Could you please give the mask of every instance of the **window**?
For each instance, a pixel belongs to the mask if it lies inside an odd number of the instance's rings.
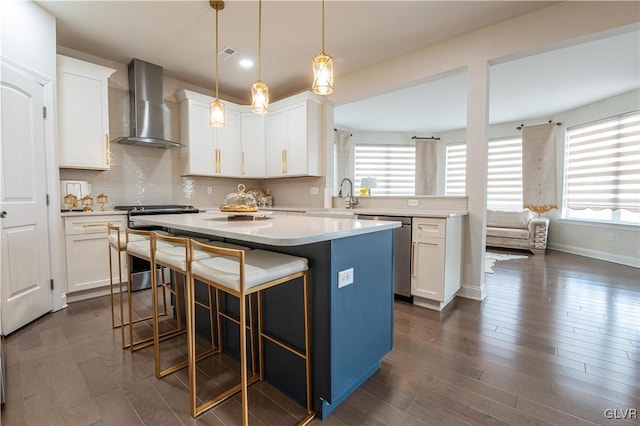
[[[523,205],[522,174],[522,143],[521,138],[502,139],[490,140],[488,146],[488,165],[487,188],[487,207],[492,208],[515,209],[521,209]]]
[[[567,129],[565,161],[565,198],[564,218],[599,221],[640,224],[640,112],[631,113]]]
[[[487,206],[491,208],[518,209],[522,208],[523,202],[522,179],[522,145],[521,138],[502,139],[490,140],[488,146]],[[446,145],[445,195],[462,195],[466,193],[466,143]]]
[[[355,166],[354,170],[355,186],[360,188],[360,182],[363,177],[377,177],[377,188],[372,191],[373,195],[415,195],[415,146],[395,145],[355,145]]]
[[[466,143],[457,143],[455,144],[446,144],[445,184],[445,195],[465,195],[466,191]]]

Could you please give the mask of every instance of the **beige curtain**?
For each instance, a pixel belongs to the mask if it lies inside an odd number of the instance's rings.
[[[556,123],[547,123],[549,124],[523,127],[522,133],[523,181],[523,203],[525,208],[538,213],[543,213],[557,208],[556,201],[557,197],[556,184]]]
[[[352,150],[350,149],[349,140],[351,135],[348,131],[336,130],[334,137],[336,159],[335,163],[334,186],[336,187],[335,194],[339,190],[338,187],[343,178],[348,177],[350,178],[350,167],[353,162],[353,158],[351,158],[351,154]]]
[[[437,188],[437,146],[438,140],[434,138],[427,138],[423,139],[416,139],[416,161],[415,184],[415,195],[435,195]]]

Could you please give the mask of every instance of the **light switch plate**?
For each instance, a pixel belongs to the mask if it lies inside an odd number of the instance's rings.
[[[348,285],[353,284],[354,280],[354,268],[350,268],[345,270],[341,271],[338,272],[338,288],[341,288]]]
[[[310,195],[319,195],[319,187],[310,187]]]

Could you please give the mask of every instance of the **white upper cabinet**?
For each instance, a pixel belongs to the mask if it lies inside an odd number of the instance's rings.
[[[213,128],[209,125],[209,104],[214,98],[202,94],[186,90],[180,90],[175,94],[180,106],[180,121],[181,143],[187,147],[182,150],[185,161],[184,175],[192,175],[257,178],[295,176],[321,176],[323,122],[321,101],[310,93],[303,93],[271,104],[272,112],[262,115],[249,112],[249,107],[225,102],[225,127]]]
[[[59,166],[63,168],[106,170],[110,169],[109,146],[108,85],[108,77],[117,70],[68,57],[57,55],[57,106]]]
[[[266,118],[266,169],[267,177],[299,176],[309,175],[316,176],[321,175],[321,165],[322,153],[321,142],[323,133],[322,104],[309,93],[303,93],[272,104],[271,111]]]
[[[249,112],[242,112],[242,162],[241,176],[251,178],[262,178],[266,176],[265,167],[265,116]]]
[[[242,122],[239,106],[225,101],[225,126],[218,128],[211,127],[209,123],[209,104],[214,98],[187,90],[181,90],[175,94],[180,106],[180,124],[181,142],[187,147],[183,150],[186,158],[184,171],[184,175],[194,175],[232,177],[237,177],[241,175],[242,158],[241,135]]]

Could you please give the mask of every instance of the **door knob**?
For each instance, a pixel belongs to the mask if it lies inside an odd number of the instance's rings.
[[[5,218],[7,216],[7,212],[6,211],[2,211],[0,214],[0,218]]]

